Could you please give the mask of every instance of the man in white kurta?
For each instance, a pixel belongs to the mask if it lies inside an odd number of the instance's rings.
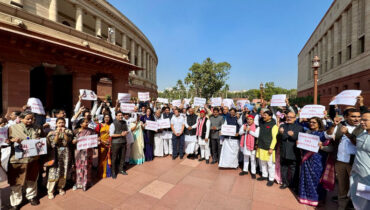
[[[197,120],[197,129],[196,134],[198,142],[201,152],[201,156],[199,160],[199,161],[203,161],[205,159],[207,164],[209,164],[210,151],[209,142],[210,124],[210,120],[205,116],[205,112],[206,111],[202,110],[200,111],[200,115]]]

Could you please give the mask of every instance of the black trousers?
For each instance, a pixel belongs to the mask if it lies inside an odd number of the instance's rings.
[[[212,158],[214,161],[218,161],[221,153],[221,147],[222,145],[220,143],[220,139],[218,138],[211,138],[211,150]]]
[[[112,158],[112,174],[117,174],[117,168],[119,172],[123,170],[125,165],[126,149],[126,143],[112,143],[112,147],[111,149],[112,155],[111,160]]]
[[[298,176],[297,161],[295,160],[291,160],[283,158],[281,158],[280,166],[281,168],[281,176],[283,184],[285,184],[295,189],[297,186],[298,188],[297,182],[298,184],[297,174]],[[290,179],[289,176],[289,170],[290,172]]]

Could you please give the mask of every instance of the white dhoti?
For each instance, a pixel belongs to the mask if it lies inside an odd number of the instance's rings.
[[[185,153],[188,154],[197,154],[198,149],[197,138],[196,140],[196,135],[185,135]]]
[[[200,137],[198,137],[198,142],[201,152],[201,158],[206,158],[204,159],[209,160],[210,154],[209,140],[207,141],[206,141]]]
[[[251,151],[246,148],[246,147],[239,148],[243,154],[244,158],[243,171],[248,172],[249,162],[251,163],[251,172],[252,174],[256,174],[256,152],[255,150]]]
[[[237,168],[238,166],[238,159],[239,147],[239,143],[238,139],[225,138],[223,141],[221,153],[219,163],[219,167],[228,168]]]
[[[172,132],[170,131],[164,131],[163,134],[162,138],[163,140],[164,155],[168,155],[168,154],[172,155]]]
[[[158,133],[154,135],[154,156],[161,157],[165,156],[164,155],[164,148],[163,137],[162,139],[163,134],[162,133]]]

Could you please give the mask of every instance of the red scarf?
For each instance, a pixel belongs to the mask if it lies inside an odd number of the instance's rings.
[[[201,136],[202,135],[202,131],[203,127],[206,117],[202,118],[204,119],[200,118],[199,117],[198,124],[196,132],[196,136]]]
[[[248,134],[244,134],[241,136],[240,147],[244,148],[244,141],[246,141],[246,146],[249,151],[255,150],[254,149],[255,137],[253,136],[248,132]],[[255,132],[256,128],[255,124],[253,123],[250,127],[250,131],[251,131]],[[246,126],[247,126],[247,124],[243,125]]]

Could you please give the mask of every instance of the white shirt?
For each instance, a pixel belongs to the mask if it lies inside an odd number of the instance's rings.
[[[354,155],[356,152],[356,146],[352,144],[352,143],[349,138],[345,135],[343,135],[340,142],[338,147],[337,160],[342,162],[349,163],[350,161],[350,155]],[[351,134],[357,126],[352,126],[346,123],[345,123],[349,133]],[[334,130],[334,136],[338,128],[338,126],[336,126]]]
[[[176,115],[174,115],[171,120],[171,126],[172,124],[175,132],[176,133],[180,133],[182,129],[182,128],[185,124],[185,119],[181,116],[179,114],[178,118]]]

